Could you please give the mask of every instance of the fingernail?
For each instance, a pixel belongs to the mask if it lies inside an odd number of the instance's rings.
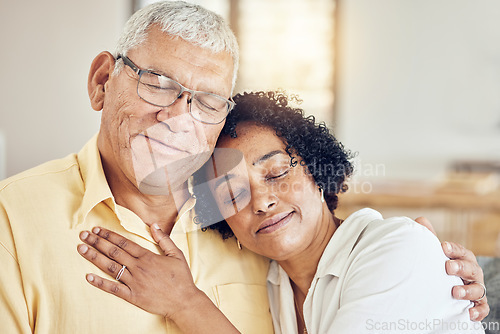
[[[86,231],[85,231],[81,233],[80,236],[81,239],[84,240],[88,237],[89,233]]]
[[[450,269],[451,273],[449,274],[454,274],[458,272],[459,268],[459,267],[458,263],[454,261],[450,261],[449,264],[450,262]]]
[[[158,224],[157,223],[153,223],[152,226],[154,229],[159,230],[160,230],[160,228]]]
[[[98,227],[94,227],[92,231],[93,231],[94,234],[98,234],[99,233],[101,229]]]
[[[446,248],[446,249],[448,252],[452,252],[452,247],[450,243],[446,241],[445,240],[444,244]]]
[[[93,282],[94,280],[94,279],[93,275],[89,274],[87,275],[87,279],[89,282]]]
[[[85,254],[88,250],[88,246],[86,245],[82,245],[78,246],[78,249],[81,254]]]
[[[457,288],[457,293],[459,298],[461,298],[465,297],[466,293],[465,289],[461,288]]]
[[[479,314],[479,312],[478,311],[473,309],[472,311],[471,309],[471,317],[473,320],[478,318]]]

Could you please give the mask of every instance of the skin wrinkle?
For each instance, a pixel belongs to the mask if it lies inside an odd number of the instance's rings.
[[[91,244],[92,247],[96,248],[98,247],[96,247],[99,242],[99,238],[95,238],[93,242]]]
[[[120,255],[120,251],[118,247],[114,247],[110,250],[109,255],[109,257],[112,259],[114,259]]]
[[[128,244],[127,240],[122,238],[119,242],[118,245],[121,249],[122,249],[126,248]]]
[[[113,274],[116,272],[117,268],[116,262],[112,262],[108,268],[108,271]]]
[[[231,97],[231,93],[229,93],[212,89],[215,87],[220,87],[212,80],[201,77],[196,77],[196,79],[203,79],[203,85],[196,88],[193,87],[188,84],[187,85],[182,83],[180,78],[174,74],[169,74],[161,70],[151,69],[156,67],[152,66],[150,70],[158,74],[163,75],[180,83],[187,88],[194,90],[207,92],[221,96],[225,98]],[[192,52],[190,52],[183,57],[172,57],[180,61],[188,63],[193,67],[199,70],[203,70],[212,74],[221,77],[225,75],[222,72],[208,69],[201,65],[195,64],[187,60],[194,56],[192,56]],[[191,82],[193,81],[193,76],[189,76],[185,78],[184,77],[184,81]]]

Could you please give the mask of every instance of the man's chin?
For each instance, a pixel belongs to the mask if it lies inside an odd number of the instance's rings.
[[[148,195],[166,196],[171,194],[176,191],[183,188],[187,181],[190,175],[181,175],[184,173],[174,173],[168,174],[165,167],[156,170],[148,175],[138,182],[138,188],[141,193]]]

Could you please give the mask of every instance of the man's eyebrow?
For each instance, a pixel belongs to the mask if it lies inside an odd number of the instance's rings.
[[[164,71],[151,67],[152,68],[148,68],[144,69],[146,70],[153,73],[157,75],[160,75],[169,79],[179,82],[179,80],[172,75]],[[224,97],[224,94],[222,94],[211,89],[202,90],[204,89],[200,90],[194,90],[196,91],[209,93],[223,97]],[[186,88],[191,89],[190,87],[186,87]]]
[[[168,73],[154,67],[147,67],[146,70],[155,74],[163,76],[173,80],[176,80],[171,76],[173,75],[168,74]]]
[[[265,161],[278,154],[287,154],[281,150],[275,150],[270,152],[266,154],[265,154],[253,162],[252,165],[260,164],[261,163]]]
[[[235,175],[233,174],[226,174],[223,176],[218,178],[215,182],[215,188],[216,188],[222,184],[223,182],[227,182],[231,179],[235,177]]]

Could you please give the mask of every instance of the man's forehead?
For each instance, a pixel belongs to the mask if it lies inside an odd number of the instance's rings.
[[[149,69],[178,81],[184,76],[190,75],[185,71],[190,70],[201,72],[205,72],[206,76],[211,76],[221,81],[226,81],[225,85],[228,85],[232,89],[232,81],[234,66],[233,59],[230,53],[226,51],[215,52],[197,45],[178,36],[174,36],[162,31],[158,25],[153,25],[148,29],[148,33],[145,42],[130,51],[134,53],[140,53],[140,56],[148,63],[142,65],[150,67]]]

